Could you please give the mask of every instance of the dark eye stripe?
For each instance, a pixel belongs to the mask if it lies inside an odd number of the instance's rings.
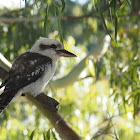
[[[40,46],[39,46],[41,50],[44,50],[49,48],[51,46],[48,45],[40,44]]]
[[[51,46],[48,45],[40,44],[40,46],[39,46],[41,50],[43,50],[51,48],[56,49],[58,47],[54,44],[50,45]]]
[[[48,47],[56,49],[58,47],[54,44],[53,44]]]

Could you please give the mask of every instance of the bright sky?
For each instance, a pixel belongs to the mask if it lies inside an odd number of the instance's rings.
[[[25,0],[0,0],[0,9],[1,7],[12,8],[10,7],[15,8],[15,7],[18,8],[18,7],[21,8],[25,6]]]
[[[84,4],[88,1],[86,0],[70,0],[74,2],[77,1],[81,4]]]
[[[25,7],[25,0],[0,0],[0,9],[1,7],[12,8],[16,8],[14,7],[19,8]],[[77,1],[82,4],[86,3],[88,1],[86,0],[70,0],[73,1]],[[28,1],[29,0],[27,0],[27,1]]]

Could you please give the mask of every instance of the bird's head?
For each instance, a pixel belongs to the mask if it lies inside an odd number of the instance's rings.
[[[40,37],[38,41],[34,44],[30,51],[31,52],[40,53],[38,54],[44,55],[51,58],[55,60],[58,60],[60,56],[67,57],[76,57],[76,55],[70,52],[65,50],[63,44],[57,40],[50,39],[48,38]]]

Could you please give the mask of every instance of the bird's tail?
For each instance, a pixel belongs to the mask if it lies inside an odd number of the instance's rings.
[[[0,113],[5,109],[12,100],[15,95],[16,92],[6,91],[8,92],[3,92],[0,96]]]
[[[54,99],[50,97],[43,93],[39,94],[39,95],[35,97],[42,105],[45,109],[47,109],[52,112],[56,112],[59,110],[56,108],[59,104],[59,102],[58,102]]]

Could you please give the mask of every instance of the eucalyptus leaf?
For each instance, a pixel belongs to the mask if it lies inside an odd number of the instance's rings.
[[[61,14],[62,12],[63,14],[63,12],[65,8],[65,1],[63,0],[61,0],[62,4]]]
[[[46,13],[44,21],[44,37],[46,37],[47,30],[48,18],[49,5],[47,5],[45,10],[46,12]]]
[[[36,130],[37,129],[33,130],[29,138],[29,140],[33,140],[33,138]]]

